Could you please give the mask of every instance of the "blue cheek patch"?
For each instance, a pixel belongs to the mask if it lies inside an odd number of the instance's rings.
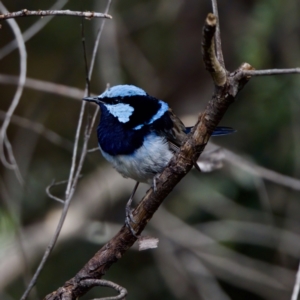
[[[119,122],[123,123],[127,123],[129,120],[134,110],[134,108],[128,104],[119,103],[114,105],[104,104],[105,108],[106,107],[110,114],[111,114],[115,117],[118,118]]]
[[[138,96],[147,96],[147,93],[143,90],[135,86],[131,85],[118,85],[112,87],[100,95],[98,98],[112,98],[119,97]]]

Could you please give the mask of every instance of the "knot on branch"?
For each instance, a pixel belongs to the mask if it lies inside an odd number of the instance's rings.
[[[241,65],[237,70],[230,74],[229,78],[230,84],[230,92],[231,96],[235,97],[237,94],[245,85],[250,79],[251,77],[252,76],[246,73],[248,71],[253,71],[256,69],[250,65],[251,64],[244,62],[246,63],[241,64]]]
[[[28,10],[27,9],[23,9],[22,12],[22,13],[24,16],[28,15]]]

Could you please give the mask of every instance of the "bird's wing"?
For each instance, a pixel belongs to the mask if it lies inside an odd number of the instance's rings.
[[[173,124],[172,128],[168,130],[165,130],[164,134],[166,137],[168,141],[170,150],[175,153],[177,153],[178,152],[180,147],[185,140],[186,140],[188,131],[187,129],[180,119],[173,113],[171,109],[168,109],[168,114]],[[201,172],[200,168],[198,166],[196,160],[193,164],[198,171]]]
[[[169,107],[168,114],[173,124],[172,128],[164,131],[164,135],[165,135],[168,141],[170,149],[174,152],[178,152],[180,147],[186,138],[187,137],[186,132],[186,128],[184,124],[182,122],[173,112]]]
[[[182,122],[173,112],[169,107],[166,117],[167,119],[165,124],[169,124],[165,126],[159,126],[159,130],[155,129],[159,134],[166,138],[169,144],[170,150],[174,152],[178,152],[180,147],[187,137],[187,134],[191,132],[192,127],[186,127]],[[237,131],[230,127],[216,127],[211,136],[217,136],[231,134]]]

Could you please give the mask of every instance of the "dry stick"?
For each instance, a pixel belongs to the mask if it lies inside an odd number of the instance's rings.
[[[216,57],[224,69],[225,67],[225,66],[223,54],[222,50],[221,39],[220,26],[218,9],[217,0],[212,0],[212,3],[213,13],[216,17],[217,19],[217,23],[215,36],[216,50]]]
[[[249,161],[249,160],[245,159],[241,156],[227,149],[220,149],[220,151],[223,155],[223,158],[232,165],[236,166],[241,169],[255,176],[258,176],[262,178],[283,186],[299,191],[300,189],[300,180],[286,175],[282,174],[270,169],[261,166]]]
[[[32,11],[25,9],[22,10],[17,12],[6,13],[0,15],[0,21],[3,20],[7,19],[20,17],[37,16],[41,17],[48,16],[66,16],[85,17],[86,19],[99,18],[103,18],[112,19],[112,16],[109,15],[105,13],[89,12],[74,11],[66,10],[44,10]]]
[[[13,168],[17,179],[22,186],[24,184],[24,180],[21,173],[16,161],[11,144],[7,136],[8,135],[5,135],[4,140],[4,145],[7,151],[8,155],[8,157],[11,163],[14,168]]]
[[[22,34],[24,41],[26,42],[30,39],[41,30],[50,22],[53,17],[48,17],[50,18],[42,18],[38,20],[25,31]],[[14,39],[0,49],[0,60],[2,59],[10,53],[17,48],[17,44],[16,39]],[[55,10],[60,9],[69,1],[67,0],[57,0],[57,2],[49,9],[51,10]]]
[[[111,297],[109,297],[94,299],[95,300],[118,300],[125,299],[125,298],[127,294],[127,290],[113,282],[106,280],[95,279],[91,280],[92,279],[86,279],[81,282],[81,285],[87,288],[91,288],[96,286],[100,286],[109,287],[114,289],[119,292],[119,295]]]
[[[84,90],[56,83],[30,78],[27,77],[25,82],[24,87],[29,88],[36,90],[50,93],[74,99],[81,103],[81,99],[83,94],[84,94]],[[18,84],[18,77],[12,75],[0,74],[0,83],[11,84],[15,85]]]
[[[5,167],[15,170],[16,174],[19,179],[20,175],[20,171],[14,157],[13,152],[6,147],[9,154],[10,158],[13,158],[13,163],[9,163],[6,159],[4,152],[5,141],[7,129],[9,125],[12,116],[19,102],[22,95],[25,82],[26,78],[27,66],[27,54],[25,44],[19,27],[15,20],[7,20],[12,29],[16,38],[20,55],[20,73],[19,77],[18,86],[15,94],[11,104],[8,110],[0,131],[0,156],[1,160]],[[0,0],[0,10],[4,12],[8,12],[6,8]],[[8,145],[8,143],[5,144]]]
[[[244,76],[266,76],[275,75],[294,74],[300,74],[300,68],[292,68],[288,69],[275,69],[257,70],[247,70],[243,71],[241,75]]]
[[[76,164],[77,154],[79,142],[80,133],[83,121],[83,118],[85,110],[85,103],[82,102],[80,112],[79,118],[76,131],[72,159],[69,177],[67,187],[65,193],[66,203],[70,201],[67,200],[71,200],[72,197],[70,197],[70,191],[72,186],[73,178],[74,180],[74,175],[76,168]]]
[[[98,48],[100,40],[100,37],[102,33],[104,26],[105,22],[103,21],[101,24],[99,31],[98,29],[97,37],[95,42],[95,46],[94,47],[91,61],[90,65],[89,72],[88,76],[89,80],[91,79],[96,57],[96,52]],[[105,13],[108,13],[109,9],[110,9],[111,3],[112,0],[108,0],[107,5],[105,11]]]
[[[87,144],[89,139],[89,135],[86,135],[80,160],[77,170],[75,174],[76,165],[76,161],[79,138],[80,130],[82,125],[84,110],[86,103],[87,102],[83,101],[81,109],[78,123],[75,137],[75,141],[73,154],[71,167],[70,174],[66,191],[66,198],[61,216],[55,232],[48,246],[38,267],[30,283],[21,298],[21,300],[25,300],[30,292],[32,288],[35,284],[39,275],[43,268],[51,252],[55,245],[63,225],[74,193],[76,185],[80,176],[80,172],[87,152]],[[92,122],[88,131],[90,133],[94,124]],[[97,39],[100,39],[102,31],[98,33]],[[96,40],[94,47],[98,46],[98,42]],[[97,109],[94,114],[97,115]],[[96,51],[92,52],[96,55]],[[95,122],[95,117],[93,119]]]
[[[163,201],[176,185],[191,169],[195,160],[204,149],[214,129],[217,125],[234,99],[239,90],[245,85],[249,78],[243,78],[239,81],[236,81],[234,75],[240,73],[244,68],[248,68],[248,65],[244,65],[236,72],[228,77],[223,86],[218,85],[223,75],[223,70],[215,66],[216,59],[211,60],[214,46],[213,40],[216,24],[216,19],[211,13],[206,20],[203,33],[205,40],[211,44],[203,48],[203,56],[206,67],[212,67],[214,74],[213,78],[216,78],[215,85],[215,92],[204,113],[200,115],[198,121],[186,142],[182,146],[179,153],[175,155],[157,180],[157,189],[155,193],[152,188],[148,191],[133,213],[136,223],[132,224],[133,229],[139,235]],[[100,249],[95,255],[73,278],[66,282],[64,286],[45,297],[46,300],[75,300],[87,292],[92,287],[82,285],[82,282],[88,279],[99,279],[105,274],[112,264],[119,260],[123,255],[134,243],[137,239],[130,232],[130,230],[124,225],[116,236]],[[213,34],[208,36],[208,32],[213,32]],[[219,69],[220,74],[217,73]],[[206,53],[207,51],[211,54]]]
[[[212,14],[208,14],[206,21],[208,26],[203,27],[204,32],[202,44],[203,52],[203,58],[205,65],[206,69],[211,75],[216,86],[224,86],[226,82],[227,78],[226,70],[222,65],[218,59],[215,52],[215,45],[214,41],[215,33],[216,28],[214,26],[216,22],[216,17]]]
[[[72,151],[73,147],[73,143],[69,140],[59,135],[55,132],[51,130],[46,128],[43,124],[36,122],[30,120],[19,116],[13,115],[11,119],[11,124],[14,124],[27,129],[31,130],[52,143],[58,146],[63,148],[68,151]],[[1,110],[0,111],[0,119],[4,119],[7,113]]]
[[[67,180],[62,181],[58,182],[55,182],[55,179],[54,179],[51,184],[46,187],[46,193],[48,197],[62,204],[63,204],[66,202],[60,198],[57,197],[52,194],[50,190],[53,186],[64,184],[68,182]]]
[[[80,133],[81,124],[83,119],[84,110],[85,110],[86,103],[84,100],[82,104],[82,109],[80,113],[79,121],[76,134],[75,141],[74,149],[71,168],[70,173],[68,185],[66,191],[66,197],[68,194],[72,186],[72,182],[74,177],[76,163],[77,151],[78,144],[76,143],[77,137]],[[98,32],[94,46],[93,51],[89,72],[86,79],[87,83],[85,91],[85,95],[90,92],[89,89],[89,83],[94,66],[96,56],[99,43],[102,33],[104,26],[104,19]],[[111,0],[109,0],[105,11],[106,15],[109,10],[111,2]],[[85,61],[86,63],[86,57],[84,51]]]
[[[216,276],[229,283],[235,282],[238,287],[245,287],[245,283],[248,283],[247,290],[254,292],[254,288],[251,282],[255,282],[265,289],[269,290],[278,288],[279,278],[285,274],[287,270],[275,267],[274,270],[272,265],[267,263],[263,263],[258,260],[236,252],[222,244],[225,239],[212,237],[202,232],[201,227],[197,229],[187,224],[171,213],[162,207],[159,209],[157,221],[153,223],[153,227],[175,245],[187,249],[202,261],[209,264]],[[269,237],[276,229],[273,231],[270,230],[270,226],[263,225],[256,229],[253,223],[247,223],[252,231],[248,231],[246,236],[250,236],[249,232],[254,236],[261,236],[257,233],[268,229],[268,232],[264,235]],[[210,257],[206,257],[207,251],[206,245],[213,250]],[[244,222],[236,222],[236,228],[240,224],[243,230]],[[242,239],[237,242],[246,243],[250,242]],[[272,247],[270,244],[264,244],[261,246]],[[216,213],[217,218],[223,217]],[[262,293],[256,290],[258,295]],[[231,241],[230,238],[225,241]],[[221,269],[224,269],[220,272],[217,272]],[[272,276],[273,272],[277,274]],[[223,223],[223,229],[225,223]]]

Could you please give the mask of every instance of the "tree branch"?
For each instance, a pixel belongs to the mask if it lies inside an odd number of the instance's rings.
[[[73,87],[56,83],[35,79],[27,77],[23,87],[33,89],[35,90],[54,94],[59,95],[77,100],[79,103],[79,99],[81,99],[84,95],[84,90],[83,90]],[[18,85],[18,76],[9,75],[0,73],[0,83],[7,84]]]
[[[300,74],[300,68],[293,68],[289,69],[275,69],[257,70],[247,70],[243,71],[241,75],[244,76],[266,76],[275,75],[294,74]]]
[[[27,70],[27,53],[25,43],[23,39],[21,31],[18,25],[15,20],[8,20],[8,24],[9,24],[15,36],[18,46],[20,57],[20,72],[17,89],[10,105],[8,109],[1,128],[0,131],[0,159],[5,167],[14,170],[18,179],[22,185],[23,181],[19,167],[14,156],[14,154],[9,141],[7,137],[7,130],[9,126],[12,116],[18,105],[22,95],[26,78]],[[0,9],[3,13],[8,11],[1,1],[0,4]],[[5,150],[7,151],[9,156],[10,162],[6,160],[5,154]]]
[[[112,19],[112,16],[108,14],[104,13],[90,12],[72,11],[68,10],[42,10],[32,11],[25,9],[22,10],[17,12],[13,12],[0,15],[0,21],[3,20],[20,17],[36,16],[40,17],[49,16],[67,16],[84,17],[89,20],[93,18],[103,18]]]
[[[212,0],[212,3],[213,13],[215,16],[217,20],[216,32],[215,36],[216,50],[218,60],[222,66],[223,67],[225,68],[224,58],[223,55],[221,41],[221,37],[219,20],[219,16],[218,9],[217,0]]]
[[[24,41],[26,42],[34,36],[41,30],[50,22],[53,17],[48,17],[50,18],[42,18],[38,19],[35,23],[25,30],[22,34]],[[11,52],[18,47],[16,39],[15,39],[8,43],[0,49],[0,60],[2,59]],[[55,4],[49,9],[51,10],[55,10],[60,9],[69,1],[67,0],[57,0]]]
[[[214,39],[216,31],[217,20],[216,16],[210,13],[207,17],[203,29],[203,33],[202,50],[203,60],[207,71],[209,71],[216,86],[223,86],[226,81],[226,71],[219,61],[216,56],[215,49],[215,44]]]

